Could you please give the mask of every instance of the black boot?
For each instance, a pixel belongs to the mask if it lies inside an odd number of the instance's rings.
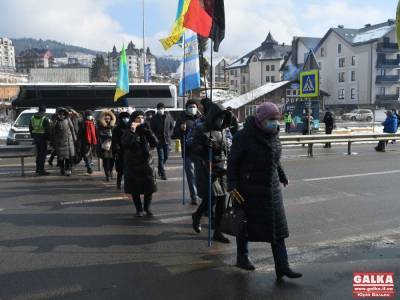
[[[143,209],[140,197],[140,195],[136,196],[132,196],[134,204],[136,209],[136,217],[143,217]]]
[[[220,231],[214,231],[213,238],[214,241],[222,243],[229,244],[230,242],[230,240],[223,235]]]
[[[238,256],[236,266],[239,268],[249,271],[253,271],[256,269],[253,263],[252,262],[248,257],[249,256]]]
[[[288,266],[286,266],[282,268],[276,268],[276,275],[278,279],[282,279],[283,276],[285,276],[292,279],[298,278],[302,277],[302,274],[294,271]]]
[[[150,207],[152,199],[152,195],[145,195],[144,198],[144,210],[148,218],[149,217],[153,217],[153,214],[151,210],[150,211]]]
[[[198,217],[197,213],[193,213],[192,216],[192,226],[194,230],[196,233],[200,233],[202,229],[201,226],[200,221],[200,217]]]

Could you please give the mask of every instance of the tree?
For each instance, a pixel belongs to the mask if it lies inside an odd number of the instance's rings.
[[[91,72],[91,81],[94,82],[108,82],[110,78],[110,72],[109,67],[105,64],[104,57],[101,55],[96,55],[96,57],[93,61]]]
[[[210,66],[208,62],[204,56],[204,54],[207,50],[208,42],[208,40],[209,39],[198,36],[198,46],[199,50],[200,66],[200,71],[201,77],[205,79],[208,72]]]

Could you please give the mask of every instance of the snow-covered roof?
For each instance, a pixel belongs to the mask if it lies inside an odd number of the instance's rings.
[[[233,109],[237,109],[244,106],[261,97],[268,94],[277,89],[289,83],[291,81],[279,81],[281,82],[269,83],[268,83],[260,87],[240,96],[232,99],[223,103],[224,108],[225,107],[232,107]]]
[[[386,26],[374,29],[364,32],[357,33],[353,40],[353,43],[362,43],[381,38],[394,29],[394,26]]]

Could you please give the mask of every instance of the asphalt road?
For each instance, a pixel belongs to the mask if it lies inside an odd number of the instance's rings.
[[[380,271],[395,272],[396,286],[400,290],[400,160],[400,145],[390,145],[387,153],[375,153],[372,144],[354,145],[355,156],[346,156],[346,146],[335,146],[331,151],[316,146],[316,156],[312,159],[305,157],[306,149],[297,147],[285,148],[283,155],[283,164],[290,178],[290,186],[283,192],[291,236],[287,241],[290,260],[294,269],[301,271],[305,275],[302,279],[276,282],[271,251],[269,245],[251,243],[250,255],[257,266],[256,272],[245,272],[234,268],[236,253],[234,239],[230,245],[214,244],[208,249],[206,231],[197,236],[191,229],[190,214],[194,208],[189,205],[182,206],[181,165],[179,157],[173,157],[168,164],[169,182],[159,182],[159,192],[155,196],[153,210],[156,215],[155,219],[136,219],[131,201],[114,187],[114,183],[106,183],[100,171],[89,177],[80,168],[69,178],[58,176],[57,169],[51,169],[52,177],[35,177],[33,160],[27,163],[28,175],[20,178],[18,160],[0,160],[0,299],[214,299],[352,299],[352,273],[360,271]]]

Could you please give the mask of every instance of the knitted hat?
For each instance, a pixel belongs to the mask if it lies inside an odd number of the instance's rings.
[[[269,119],[273,117],[279,117],[282,115],[281,114],[278,107],[273,103],[271,102],[266,102],[262,104],[257,108],[256,117],[257,121],[261,123],[262,122],[267,119]]]
[[[143,111],[137,110],[138,111],[134,111],[130,116],[130,122],[134,122],[137,117],[139,116],[143,116],[145,115]]]
[[[157,105],[157,109],[161,109],[165,108],[165,104],[163,103],[158,103]]]

